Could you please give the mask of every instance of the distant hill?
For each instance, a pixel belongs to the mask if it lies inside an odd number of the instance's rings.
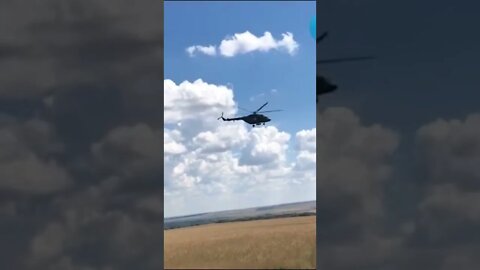
[[[309,201],[307,202],[303,202],[283,204],[270,206],[266,206],[234,210],[205,213],[183,216],[169,218],[165,218],[164,223],[164,228],[169,229],[185,227],[206,224],[238,221],[242,221],[283,217],[303,216],[316,214],[316,201]]]

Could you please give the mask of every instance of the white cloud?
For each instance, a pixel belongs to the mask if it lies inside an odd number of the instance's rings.
[[[315,136],[315,131],[308,130],[302,131],[294,136],[273,126],[254,128],[242,122],[225,122],[216,120],[222,111],[227,115],[235,115],[237,106],[233,98],[233,90],[226,86],[216,85],[197,80],[192,83],[187,81],[177,84],[170,80],[165,80],[165,126],[164,130],[165,162],[165,216],[223,209],[230,206],[234,208],[248,207],[248,203],[259,204],[273,204],[295,200],[315,200],[315,166],[306,166],[302,168],[295,166],[295,161],[304,159],[305,154],[297,150],[298,159],[289,160],[287,156],[290,141],[300,139],[299,145],[309,145],[311,135]],[[299,188],[303,191],[295,195],[291,193]],[[306,159],[313,163],[311,153]],[[301,149],[315,152],[314,148]],[[230,198],[237,198],[236,203]]]
[[[269,31],[258,37],[248,31],[241,33],[237,33],[222,40],[218,48],[218,52],[225,57],[233,57],[240,54],[245,54],[257,51],[263,52],[267,52],[274,50],[284,51],[293,56],[299,49],[299,44],[295,41],[292,33],[288,32],[282,34],[282,40],[276,40]],[[190,56],[194,56],[197,51],[207,55],[213,56],[217,54],[217,48],[211,45],[207,46],[194,45],[187,48],[186,51]]]
[[[211,46],[201,46],[197,45],[195,46],[191,46],[186,49],[187,53],[191,56],[190,57],[196,56],[195,55],[196,52],[200,52],[207,55],[211,56],[215,56],[217,54],[217,50],[215,46],[209,45]]]
[[[314,153],[316,152],[316,128],[309,130],[305,130],[299,131],[296,135],[297,140],[298,144],[298,148],[302,151],[308,151]]]
[[[246,142],[248,138],[248,131],[244,125],[226,125],[218,127],[215,131],[204,131],[200,133],[196,136],[192,140],[195,146],[203,152],[208,153],[223,152],[238,146],[243,146]]]
[[[226,114],[233,114],[236,112],[233,92],[234,91],[226,86],[220,85],[209,84],[200,79],[193,82],[184,81],[178,85],[170,80],[164,80],[164,123],[171,124],[194,119],[201,122],[212,122],[211,119],[217,119],[223,111]]]
[[[316,128],[309,130],[304,130],[297,132],[296,137],[298,152],[296,166],[300,170],[316,166]]]
[[[288,32],[286,34],[282,34],[283,37],[284,38],[277,43],[277,47],[281,48],[285,48],[288,52],[289,54],[293,54],[297,51],[299,47],[298,43],[294,40],[293,35],[292,33]]]
[[[297,42],[293,38],[293,34],[288,32],[284,34],[282,34],[283,38],[282,40],[275,40],[270,32],[265,32],[263,36],[258,37],[248,31],[247,32],[234,34],[234,36],[223,40],[222,41],[219,47],[219,50],[222,55],[226,57],[231,57],[235,56],[239,54],[244,54],[256,51],[265,52],[272,50],[283,50],[287,52],[292,55],[297,51],[299,46]]]
[[[286,158],[286,151],[288,148],[288,143],[290,139],[290,134],[283,132],[272,126],[267,126],[269,127],[258,129],[253,129],[250,133],[248,144],[246,148],[244,148],[244,153],[240,160],[241,164],[250,165],[259,165],[268,164],[276,162],[284,162]]]
[[[186,147],[175,139],[181,139],[181,133],[177,130],[165,130],[164,133],[164,153],[169,154],[181,154],[185,152],[186,151]]]

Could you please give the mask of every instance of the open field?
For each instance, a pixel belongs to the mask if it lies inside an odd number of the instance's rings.
[[[295,217],[213,224],[204,225],[174,229],[164,231],[164,247],[165,269],[186,268],[197,269],[201,268],[206,269],[224,268],[252,269],[315,269],[316,265],[316,216],[307,216],[305,217]]]

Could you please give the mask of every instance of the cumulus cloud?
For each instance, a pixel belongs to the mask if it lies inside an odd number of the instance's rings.
[[[368,126],[364,125],[353,111],[345,108],[330,108],[323,111],[319,111],[317,115],[316,143],[317,157],[317,197],[318,213],[317,220],[321,227],[318,237],[317,248],[321,259],[319,263],[320,268],[331,269],[359,269],[377,267],[399,247],[399,240],[394,237],[383,236],[383,221],[385,214],[383,203],[385,183],[391,176],[391,157],[399,145],[399,136],[394,132],[384,127],[378,125]],[[304,132],[297,135],[302,138],[299,148],[311,151],[315,149],[311,132]]]
[[[321,227],[317,247],[320,257],[320,268],[335,269],[474,269],[480,262],[478,258],[480,238],[477,233],[480,223],[480,187],[479,183],[480,151],[480,115],[476,112],[461,119],[439,119],[421,126],[415,133],[415,142],[411,161],[415,161],[415,170],[408,173],[413,179],[398,179],[392,174],[396,168],[391,158],[398,146],[399,135],[384,127],[377,125],[365,126],[351,110],[340,108],[330,108],[317,114],[317,135],[318,215],[317,219]],[[396,189],[404,184],[413,189]],[[394,193],[402,193],[400,200]]]
[[[417,187],[425,192],[418,203],[417,213],[413,220],[413,231],[408,238],[409,247],[419,253],[425,254],[424,260],[437,269],[472,269],[480,263],[478,256],[480,240],[476,233],[480,227],[480,114],[476,113],[468,115],[464,120],[456,119],[448,120],[440,119],[424,125],[417,130],[416,137],[418,159],[422,180]],[[421,261],[420,255],[412,258],[413,263]]]
[[[232,208],[238,208],[249,202],[266,203],[276,203],[281,201],[282,194],[287,194],[292,186],[301,183],[311,188],[315,186],[315,166],[306,166],[300,169],[296,164],[297,160],[305,164],[311,164],[315,160],[311,157],[312,145],[302,150],[309,151],[309,156],[304,160],[305,153],[293,149],[295,158],[289,158],[289,145],[292,139],[301,140],[300,145],[315,144],[314,138],[315,132],[310,130],[301,131],[294,136],[273,126],[251,128],[243,122],[225,122],[216,120],[222,111],[227,115],[233,115],[237,110],[232,89],[227,86],[209,84],[199,79],[192,83],[187,81],[177,84],[170,80],[165,80],[165,136],[164,147],[169,150],[165,152],[165,202],[171,202],[165,206],[167,216],[184,213],[184,211],[213,211],[215,207],[225,207],[229,197],[239,198],[252,193],[250,200],[240,201]],[[217,203],[204,204],[196,203],[192,208],[192,203],[207,200],[205,196],[215,195]],[[278,198],[271,197],[268,202],[260,190],[272,189],[263,193],[278,193]],[[182,208],[180,200],[191,202],[190,207]],[[280,187],[281,191],[272,191]]]
[[[244,154],[240,160],[240,164],[251,165],[262,165],[274,162],[284,162],[286,158],[285,155],[291,135],[285,132],[281,132],[275,127],[270,126],[264,129],[255,129],[251,131],[247,147],[244,150]]]
[[[248,140],[249,135],[247,130],[244,126],[230,125],[223,126],[219,126],[216,130],[212,131],[204,131],[195,136],[192,141],[194,146],[202,152],[205,153],[210,153],[223,152],[236,147],[241,147],[245,145]]]
[[[182,139],[181,138],[181,134],[178,130],[174,130],[170,131],[171,130],[165,130],[164,133],[164,153],[165,153],[169,155],[176,154],[181,154],[185,152],[186,152],[186,147],[182,144],[177,141]]]
[[[246,31],[242,33],[237,33],[222,40],[218,48],[219,55],[230,58],[241,54],[245,54],[257,51],[262,52],[268,52],[272,50],[284,51],[293,56],[299,49],[299,44],[295,41],[292,33],[288,32],[282,34],[282,39],[276,40],[269,31],[258,37],[250,32]],[[194,56],[196,52],[200,52],[204,54],[212,56],[217,55],[217,49],[214,45],[206,46],[195,45],[187,48],[186,51],[190,56]]]
[[[226,114],[233,114],[236,112],[234,100],[233,90],[223,85],[216,85],[207,83],[200,79],[193,82],[185,81],[178,84],[168,79],[164,81],[164,123],[169,124],[176,123],[188,120],[195,119],[205,123],[203,119],[207,119],[210,123],[212,118],[219,117],[222,112]]]
[[[480,114],[472,114],[466,117],[465,121],[455,120],[448,121],[440,119],[426,125],[420,128],[417,133],[417,142],[419,147],[419,151],[425,163],[429,177],[439,183],[450,183],[454,178],[457,184],[464,188],[469,188],[480,189],[480,182],[477,181],[480,177]]]
[[[297,51],[299,46],[297,42],[293,39],[293,34],[289,32],[282,34],[283,39],[279,40],[275,40],[270,32],[265,32],[263,36],[258,37],[248,31],[247,32],[234,34],[232,37],[229,37],[221,42],[219,49],[221,54],[226,57],[232,57],[238,54],[244,54],[256,51],[265,52],[272,50],[284,50],[292,55]]]
[[[162,266],[156,258],[161,251],[162,235],[158,233],[158,229],[162,227],[163,208],[156,198],[161,187],[150,188],[150,192],[144,191],[139,193],[139,186],[146,186],[142,181],[135,181],[134,185],[130,185],[126,192],[122,187],[123,177],[110,176],[85,189],[56,197],[50,204],[50,209],[54,209],[58,213],[37,230],[31,240],[23,269],[128,269],[131,264],[146,269],[157,269]],[[85,260],[85,254],[89,254],[89,259]]]
[[[302,130],[297,133],[296,136],[298,144],[298,149],[301,151],[307,151],[313,153],[317,152],[316,151],[316,128],[309,130]]]
[[[151,201],[141,201],[157,196],[162,189],[163,161],[161,102],[163,32],[162,4],[154,0],[136,1],[68,1],[50,0],[36,2],[20,1],[0,1],[0,17],[10,23],[0,28],[0,76],[0,213],[1,254],[0,269],[104,269],[161,269],[162,234],[157,232],[162,226],[163,209]],[[181,146],[172,145],[172,152],[181,152]],[[133,252],[125,246],[132,246]]]
[[[107,134],[103,139],[92,146],[92,152],[94,159],[98,165],[104,166],[111,170],[119,172],[123,171],[127,174],[137,176],[141,173],[147,173],[158,168],[158,164],[162,161],[162,134],[160,130],[156,130],[144,124],[138,124],[133,126],[118,127]]]
[[[64,169],[57,165],[55,161],[42,161],[33,155],[31,155],[23,159],[7,162],[0,164],[0,188],[5,189],[32,194],[46,194],[62,190],[69,186],[71,180],[68,174]]]
[[[47,226],[42,232],[33,239],[31,248],[33,255],[32,259],[34,262],[38,261],[47,260],[53,257],[60,255],[62,252],[64,245],[65,237],[66,239],[65,231],[62,225],[57,223],[52,223]]]
[[[71,184],[71,178],[67,170],[57,163],[53,155],[61,150],[61,145],[55,142],[55,136],[51,126],[45,122],[40,120],[30,120],[23,123],[14,121],[9,124],[0,125],[0,167],[0,189],[27,194],[48,194],[65,189]]]
[[[217,54],[217,50],[215,46],[209,45],[211,46],[202,46],[196,45],[198,46],[191,46],[186,49],[187,53],[192,57],[195,56],[195,53],[198,52],[205,54],[205,55],[214,56]]]
[[[304,169],[310,167],[316,167],[316,128],[309,130],[304,130],[297,132],[296,137],[298,153],[297,158],[296,166],[300,169]]]

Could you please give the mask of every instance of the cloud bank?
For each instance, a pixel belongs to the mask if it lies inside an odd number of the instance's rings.
[[[195,56],[197,53],[201,53],[210,56],[220,55],[229,58],[234,57],[238,55],[251,53],[256,51],[261,52],[268,52],[273,50],[282,51],[287,53],[293,55],[299,50],[299,44],[295,41],[292,33],[288,32],[282,34],[282,39],[276,40],[269,31],[258,37],[250,32],[246,31],[242,33],[237,33],[232,36],[229,36],[222,40],[218,46],[209,45],[209,46],[194,45],[187,48],[186,51],[191,57]]]
[[[303,200],[314,199],[315,175],[315,128],[299,131],[295,135],[282,131],[273,126],[251,128],[242,122],[225,122],[216,120],[222,112],[230,116],[237,112],[237,106],[234,100],[233,90],[226,86],[210,84],[200,79],[193,82],[185,81],[177,84],[171,80],[164,80],[165,96],[165,142],[165,203],[166,215],[184,214],[188,211],[212,211],[219,207],[248,207],[247,202],[254,205],[274,204],[282,200],[293,201],[303,195],[298,194],[290,198],[286,196],[289,187],[303,185],[313,188]],[[290,143],[295,145],[293,157],[289,157]],[[208,196],[215,193],[214,198]],[[247,201],[246,196],[251,197]]]
[[[155,0],[129,1],[94,0],[70,1],[50,0],[40,1],[0,1],[0,17],[9,23],[0,28],[0,112],[0,269],[162,269],[162,233],[163,203],[155,199],[161,194],[163,136],[161,107],[163,31],[162,4]]]
[[[393,162],[401,137],[395,132],[379,125],[365,126],[351,110],[343,108],[330,108],[317,113],[317,184],[318,222],[320,230],[316,249],[320,257],[319,266],[326,269],[472,269],[479,264],[480,240],[476,233],[480,227],[480,170],[480,114],[471,114],[462,120],[457,119],[449,120],[439,119],[421,126],[414,135],[415,143],[411,161],[415,163],[415,170],[410,173],[412,179],[394,179],[399,164]],[[411,189],[398,189],[404,184]],[[392,201],[390,197],[400,198]]]

